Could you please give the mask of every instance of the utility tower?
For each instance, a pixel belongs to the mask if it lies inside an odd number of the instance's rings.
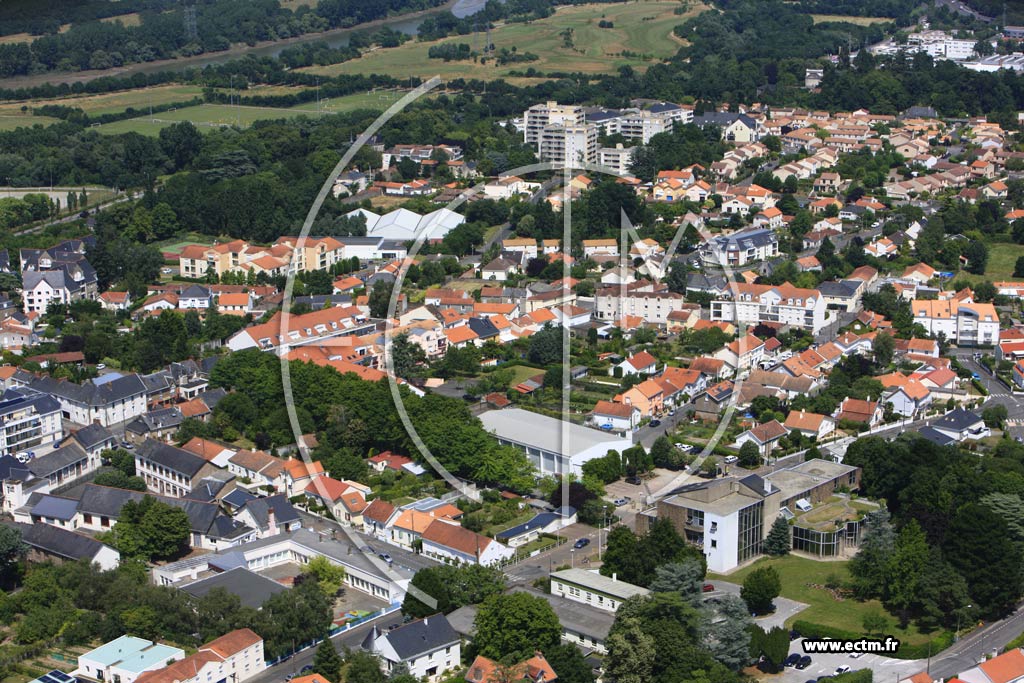
[[[189,40],[195,40],[198,34],[197,27],[196,8],[194,3],[187,0],[183,4],[183,19],[185,36]]]

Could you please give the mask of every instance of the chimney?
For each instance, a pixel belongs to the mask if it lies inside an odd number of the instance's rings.
[[[612,577],[612,581],[615,582],[617,581],[617,573],[613,572]]]
[[[268,530],[271,535],[275,535],[278,533],[276,521],[276,516],[275,512],[273,508],[268,508]]]

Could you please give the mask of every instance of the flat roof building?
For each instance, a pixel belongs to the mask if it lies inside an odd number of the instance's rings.
[[[72,674],[110,683],[133,683],[139,675],[147,671],[161,669],[171,662],[183,659],[186,655],[182,649],[127,635],[118,638],[79,656],[78,667]]]
[[[484,412],[480,417],[485,429],[493,434],[502,445],[510,445],[525,451],[532,464],[542,476],[568,474],[582,475],[582,465],[589,460],[602,457],[612,450],[621,451],[632,446],[631,435],[619,437],[606,432],[516,408]]]

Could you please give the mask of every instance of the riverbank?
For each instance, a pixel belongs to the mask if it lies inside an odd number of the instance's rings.
[[[10,89],[27,88],[48,84],[58,85],[63,84],[85,83],[102,77],[126,77],[141,73],[148,74],[170,71],[180,71],[220,64],[247,56],[274,56],[287,47],[317,42],[326,42],[335,46],[347,44],[347,37],[356,31],[371,30],[386,26],[408,33],[414,34],[419,25],[426,17],[446,11],[455,12],[459,5],[477,5],[466,0],[448,0],[438,7],[380,19],[345,28],[341,28],[274,41],[262,41],[251,46],[243,43],[237,44],[224,51],[179,58],[132,64],[103,70],[89,70],[73,72],[50,72],[11,77],[0,79],[0,88]]]

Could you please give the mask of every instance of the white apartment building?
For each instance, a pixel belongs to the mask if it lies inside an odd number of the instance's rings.
[[[604,576],[595,570],[589,570],[572,568],[551,573],[551,594],[569,600],[585,604],[595,608],[614,613],[622,603],[634,596],[647,596],[650,590],[624,581],[619,581],[614,573],[611,577]]]
[[[731,286],[726,298],[711,301],[711,320],[756,325],[763,322],[773,322],[801,328],[816,334],[827,324],[826,303],[818,290],[797,288],[787,282],[778,286],[737,283]]]
[[[663,325],[667,324],[669,315],[673,312],[682,310],[686,302],[683,294],[672,292],[632,292],[622,293],[621,288],[612,286],[599,289],[595,297],[595,311],[597,319],[608,320],[617,320],[627,315],[641,317],[645,322]]]
[[[999,318],[993,305],[949,300],[915,300],[911,302],[915,323],[921,324],[932,336],[944,335],[946,339],[962,346],[995,345],[999,343],[1000,330]]]
[[[698,250],[703,263],[718,265],[723,264],[732,267],[743,266],[751,262],[767,260],[778,255],[778,239],[773,230],[769,228],[758,228],[735,233],[725,236],[717,236],[711,240],[702,244]]]
[[[537,144],[538,156],[541,161],[570,164],[583,163],[592,163],[597,161],[598,139],[598,128],[593,124],[568,125],[562,124],[550,124],[542,129]]]
[[[242,683],[266,670],[263,639],[249,628],[243,628],[228,633],[200,647],[197,652],[160,669],[146,672],[138,677],[137,683],[220,683],[226,681],[233,683]]]
[[[0,455],[12,455],[44,445],[59,442],[63,433],[62,428],[60,403],[51,396],[34,392],[28,389],[8,391],[0,402]]]
[[[552,100],[545,103],[535,105],[524,111],[524,140],[526,144],[536,146],[540,143],[541,135],[544,128],[550,125],[556,125],[573,126],[583,124],[585,120],[585,115],[582,107],[577,105],[560,105]]]
[[[616,173],[623,175],[629,174],[635,153],[635,147],[624,147],[620,142],[613,147],[607,147],[599,148],[597,154],[597,161],[598,163],[611,169]]]
[[[164,668],[170,663],[184,659],[185,653],[182,649],[127,635],[118,638],[79,656],[77,669],[72,674],[107,683],[134,683],[139,676],[146,672]]]

